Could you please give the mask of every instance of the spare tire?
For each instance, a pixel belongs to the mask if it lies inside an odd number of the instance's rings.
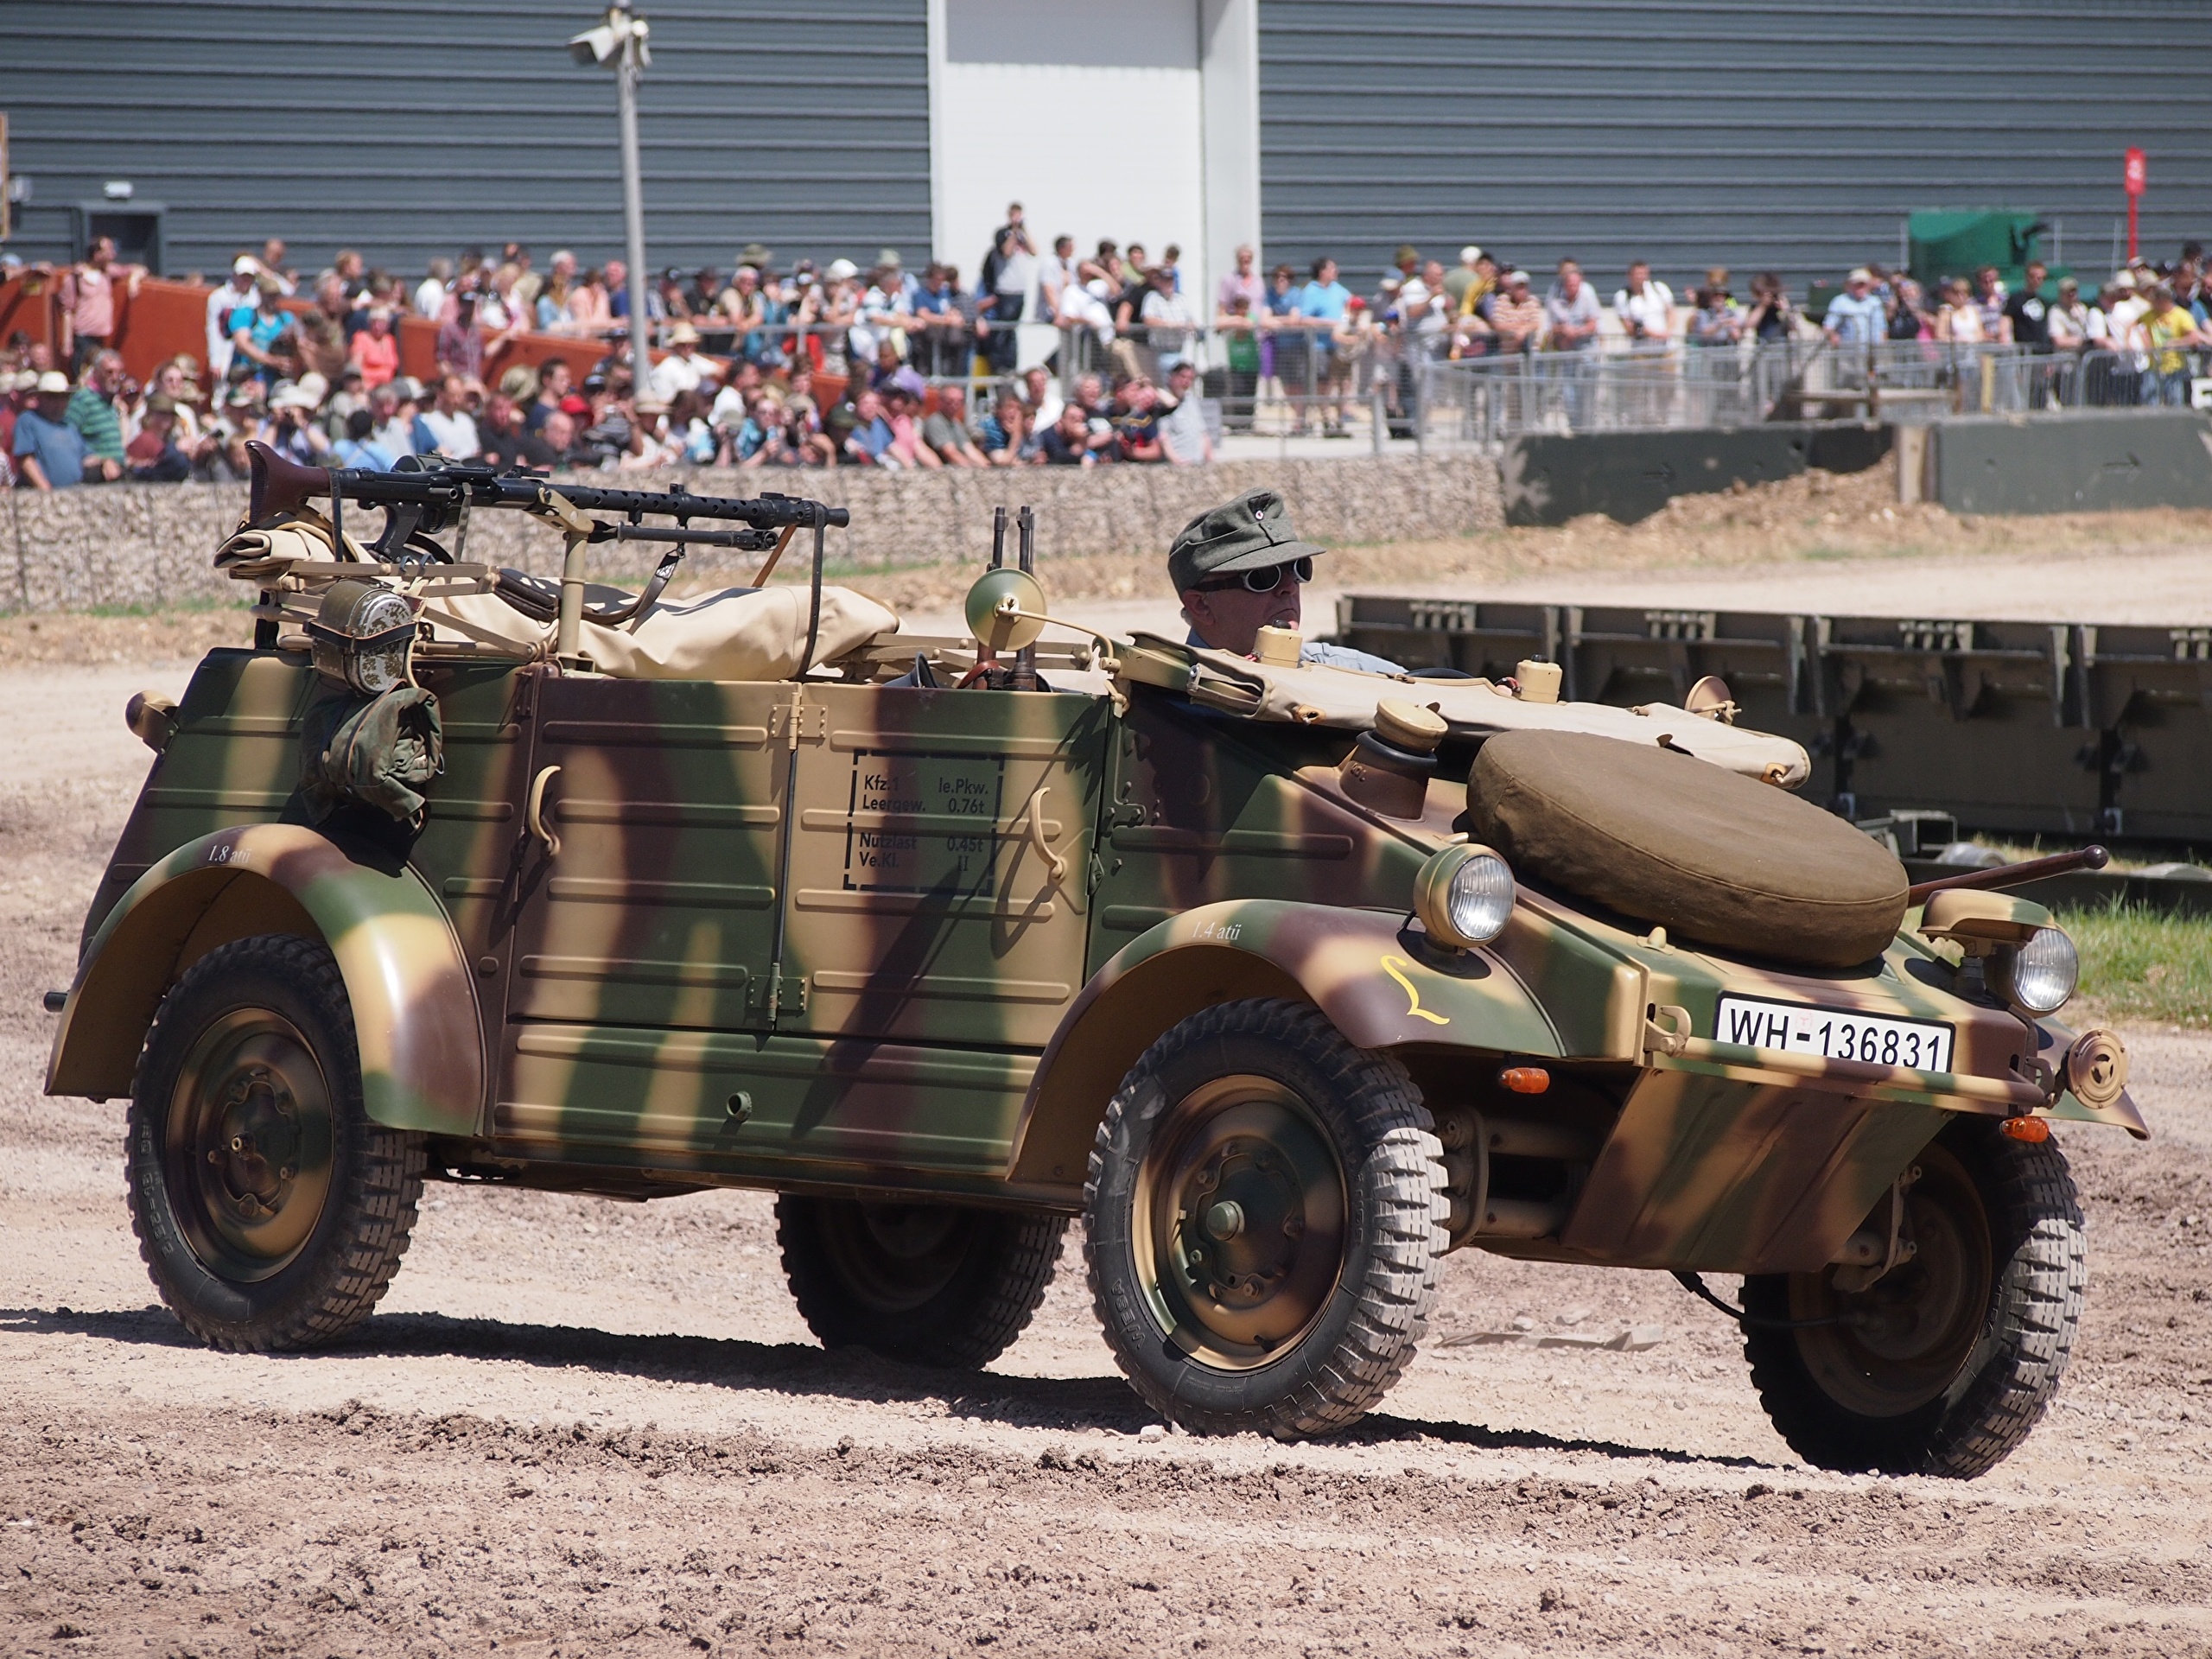
[[[1470,818],[1476,834],[1522,873],[1692,941],[1797,964],[1848,967],[1878,956],[1891,942],[1906,911],[1907,874],[1897,860],[1866,834],[1786,791],[1663,747],[1657,729],[1650,747],[1592,734],[1546,731],[1507,732],[1488,739],[1469,776]]]

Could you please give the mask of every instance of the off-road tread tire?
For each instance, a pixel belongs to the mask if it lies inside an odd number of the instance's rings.
[[[974,1212],[986,1236],[979,1245],[984,1255],[919,1313],[887,1318],[855,1301],[822,1242],[819,1229],[835,1222],[836,1201],[786,1193],[777,1200],[778,1241],[786,1279],[803,1319],[827,1349],[859,1347],[902,1363],[942,1370],[981,1370],[1014,1344],[1031,1321],[1054,1276],[1068,1217],[988,1210]]]
[[[140,1056],[126,1121],[126,1195],[142,1258],[161,1297],[188,1330],[211,1346],[239,1353],[296,1351],[329,1345],[365,1321],[387,1289],[411,1241],[426,1163],[423,1135],[377,1125],[365,1115],[357,1039],[344,982],[332,954],[321,942],[291,935],[264,935],[219,946],[194,963],[163,997]],[[241,1293],[206,1272],[176,1230],[162,1182],[162,1122],[169,1085],[165,1068],[181,1059],[206,1020],[241,1006],[272,1006],[250,995],[257,980],[274,982],[277,1003],[315,1046],[332,1095],[334,1180],[326,1211],[300,1256],[273,1278]],[[258,1304],[242,1318],[239,1300]]]
[[[1087,1162],[1084,1215],[1086,1277],[1109,1350],[1134,1389],[1161,1415],[1197,1434],[1258,1433],[1288,1440],[1342,1432],[1375,1407],[1402,1375],[1424,1335],[1448,1237],[1442,1147],[1416,1084],[1395,1058],[1354,1047],[1313,1006],[1285,999],[1258,999],[1219,1004],[1186,1018],[1154,1042],[1128,1074],[1109,1106]],[[1131,1182],[1159,1118],[1173,1103],[1161,1086],[1162,1072],[1185,1055],[1211,1050],[1218,1063],[1215,1075],[1252,1070],[1255,1049],[1268,1052],[1338,1140],[1348,1180],[1347,1264],[1330,1306],[1300,1344],[1263,1367],[1232,1374],[1167,1357],[1135,1278],[1128,1212]]]
[[[1870,1420],[1840,1409],[1808,1375],[1790,1332],[1745,1325],[1744,1343],[1754,1386],[1777,1430],[1808,1464],[1833,1470],[1972,1478],[1988,1471],[2018,1446],[2044,1415],[2064,1375],[2083,1310],[2088,1279],[2087,1225],[2065,1158],[2055,1140],[2032,1145],[2000,1135],[1990,1121],[1975,1117],[1957,1122],[1942,1139],[1978,1184],[1992,1224],[1996,1281],[1984,1332],[1952,1389],[1921,1411],[1892,1420]],[[1767,1319],[1789,1317],[1786,1275],[1747,1277],[1742,1299],[1747,1312]]]

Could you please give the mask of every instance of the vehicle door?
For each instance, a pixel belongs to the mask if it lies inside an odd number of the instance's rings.
[[[700,1063],[715,1034],[766,1027],[786,765],[775,723],[788,715],[775,685],[546,675],[539,681],[519,835],[502,1076],[493,1122],[496,1135],[630,1145],[721,1146],[731,1127],[723,1067]]]
[[[788,986],[778,1031],[970,1049],[1042,1049],[1083,984],[1093,850],[1110,710],[1105,698],[1071,693],[832,686],[805,688],[814,728],[802,728],[786,914],[785,976],[803,975],[803,1007],[793,1007]]]

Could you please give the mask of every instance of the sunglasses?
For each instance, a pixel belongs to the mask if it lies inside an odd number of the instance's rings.
[[[1313,559],[1309,556],[1302,556],[1290,563],[1246,570],[1231,576],[1199,585],[1198,591],[1212,592],[1242,587],[1252,593],[1264,594],[1274,592],[1281,587],[1286,570],[1300,583],[1309,582],[1313,577]]]

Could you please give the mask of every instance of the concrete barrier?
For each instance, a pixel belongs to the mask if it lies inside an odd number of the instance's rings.
[[[1233,461],[1192,468],[1125,467],[887,474],[845,469],[800,474],[705,470],[684,474],[679,481],[698,494],[742,495],[778,488],[850,508],[852,528],[832,533],[830,546],[841,568],[887,568],[984,558],[995,505],[1036,507],[1039,557],[1164,551],[1189,518],[1244,490],[1265,485],[1284,491],[1300,535],[1325,543],[1351,544],[1479,533],[1503,525],[1496,470],[1485,462],[1406,457]],[[244,486],[89,486],[49,494],[16,490],[0,496],[0,610],[47,611],[237,598],[236,586],[213,570],[212,554],[245,511]],[[519,513],[477,513],[472,519],[467,557],[550,575],[559,567],[559,539]],[[651,570],[658,551],[632,543],[594,557],[594,574],[617,581]],[[752,570],[758,559],[700,550],[687,562],[688,575],[726,581]],[[677,475],[619,474],[624,487],[667,487]],[[380,524],[380,516],[363,514],[348,525],[359,531]]]
[[[1778,481],[1814,467],[1830,472],[1860,472],[1878,463],[1891,446],[1890,428],[1853,423],[1770,423],[1755,427],[1527,435],[1509,441],[1498,467],[1506,522],[1517,525],[1558,525],[1586,513],[1599,513],[1633,524],[1662,510],[1672,497]]]
[[[1932,486],[1927,495],[1961,514],[2025,515],[2166,507],[2212,508],[2212,422],[2190,410],[2159,410],[1955,419],[1939,423],[1932,430]]]

